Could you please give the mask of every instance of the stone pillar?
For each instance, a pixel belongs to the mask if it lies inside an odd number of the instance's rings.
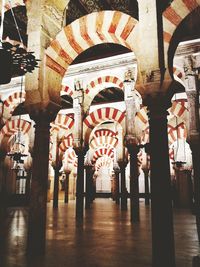
[[[149,197],[150,199],[149,194],[149,169],[143,169],[145,182],[145,205],[149,205]]]
[[[139,174],[138,172],[136,147],[137,141],[136,133],[135,120],[136,113],[140,110],[140,106],[142,102],[141,96],[140,95],[135,89],[135,74],[133,71],[129,70],[125,73],[124,88],[125,93],[126,115],[126,133],[125,140],[130,156],[130,190],[131,212],[131,222],[135,222],[139,221],[139,189],[138,178]]]
[[[115,179],[114,177],[115,181],[115,201],[117,205],[120,205],[120,187],[119,189],[120,185],[119,176],[120,170],[121,169],[117,168],[115,170],[114,168],[115,175]]]
[[[35,122],[35,135],[33,155],[32,170],[32,176],[30,196],[30,202],[28,224],[28,231],[27,238],[28,236],[27,251],[30,254],[43,254],[45,251],[45,244],[46,222],[46,206],[47,202],[48,180],[49,154],[49,150],[50,126],[51,117],[49,113],[44,111],[36,116],[32,116],[32,118]]]
[[[153,267],[175,267],[175,255],[174,242],[173,219],[172,209],[171,190],[169,159],[168,137],[167,130],[167,107],[163,98],[156,97],[151,100],[149,107],[148,105],[149,112],[150,142],[150,160],[151,182],[151,201],[152,223],[152,255]]]
[[[127,210],[127,196],[128,194],[126,186],[126,164],[127,166],[126,162],[119,162],[121,177],[121,210]]]
[[[194,187],[194,212],[196,216],[196,221],[198,237],[199,242],[200,244],[200,163],[199,165],[200,159],[200,148],[199,150],[200,145],[200,141],[198,141],[198,143],[194,141],[195,142],[190,142],[190,146],[192,151],[193,171]]]
[[[135,143],[135,141],[134,139],[132,144],[131,142],[133,141],[129,139],[127,146],[130,157],[130,195],[131,213],[131,222],[138,222],[139,220],[139,184],[138,180],[139,174],[138,161],[137,159],[138,149]]]
[[[185,58],[184,66],[185,72],[185,85],[188,102],[189,117],[188,124],[188,134],[187,138],[192,152],[193,170],[194,170],[193,174],[194,182],[194,212],[196,216],[197,231],[198,235],[199,243],[200,241],[200,163],[199,165],[200,159],[200,125],[199,104],[198,71],[197,69],[200,69],[200,61],[198,55],[197,57],[193,56],[188,56],[190,57]]]
[[[53,199],[53,208],[58,208],[58,204],[59,190],[59,180],[60,172],[59,174],[60,166],[55,166],[54,169],[54,184]]]
[[[177,204],[176,202],[177,207],[182,208],[191,208],[192,206],[192,194],[193,188],[192,190],[191,175],[191,171],[187,170],[181,169],[181,167],[176,167],[174,171],[175,171],[176,182]]]
[[[96,181],[97,177],[94,170],[93,169],[92,180],[92,201],[94,201],[96,196]]]
[[[93,177],[92,177],[93,175],[92,166],[85,166],[86,172],[86,191],[85,204],[85,208],[88,209],[90,208],[93,198]]]
[[[69,179],[70,171],[66,171],[68,172],[65,172],[65,186],[64,199],[64,203],[68,203],[69,201]]]
[[[83,219],[83,214],[84,196],[84,165],[85,153],[84,149],[75,149],[78,159],[77,173],[76,190],[76,218],[78,221],[82,221]]]

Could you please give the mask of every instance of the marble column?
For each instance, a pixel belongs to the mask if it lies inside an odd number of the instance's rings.
[[[138,222],[140,218],[139,211],[139,180],[138,182],[139,172],[137,156],[139,150],[138,149],[135,143],[132,144],[129,139],[129,143],[127,145],[128,150],[130,157],[130,196],[131,214],[131,222]]]
[[[58,204],[59,192],[59,180],[60,172],[59,174],[60,168],[60,166],[55,166],[54,169],[54,183],[53,198],[53,206],[54,210],[56,208],[58,208]]]
[[[171,190],[169,159],[168,137],[167,130],[167,107],[163,98],[159,97],[151,98],[151,101],[148,106],[149,111],[150,143],[150,160],[151,182],[151,202],[152,224],[152,263],[153,267],[175,267],[175,253],[174,242],[173,219],[172,209]]]
[[[115,179],[114,177],[115,181],[115,201],[117,205],[120,205],[120,180],[119,176],[120,170],[119,168],[115,169],[114,168],[115,175]]]
[[[70,171],[66,171],[65,174],[65,184],[64,199],[64,203],[68,203],[69,201],[69,179]]]
[[[119,162],[120,169],[121,179],[121,210],[127,210],[127,198],[128,194],[126,186],[126,164],[127,166],[126,162]]]
[[[194,211],[196,218],[197,229],[199,244],[200,242],[200,163],[199,165],[200,159],[200,126],[199,103],[199,85],[198,74],[200,67],[200,58],[195,56],[190,56],[185,58],[184,66],[185,74],[185,87],[187,96],[188,104],[189,117],[188,124],[188,133],[187,140],[190,146],[192,153],[193,168],[194,190]]]
[[[45,111],[31,117],[35,122],[35,135],[33,155],[32,170],[32,177],[30,195],[30,201],[28,223],[27,246],[27,250],[28,254],[43,254],[45,251],[46,222],[46,206],[47,202],[48,180],[49,154],[49,150],[50,126],[51,117],[48,111]]]
[[[86,173],[86,189],[85,204],[85,208],[88,209],[92,206],[91,205],[93,198],[93,175],[92,166],[88,166],[90,165],[86,166],[85,165]]]
[[[85,153],[84,149],[75,149],[78,159],[77,173],[76,190],[76,218],[78,221],[82,221],[83,220],[83,216],[84,194],[84,167]]]
[[[149,198],[150,200],[149,192],[150,194],[149,189],[149,169],[143,169],[144,174],[144,178],[145,182],[144,180],[145,184],[145,205],[149,205],[149,201],[150,203]]]

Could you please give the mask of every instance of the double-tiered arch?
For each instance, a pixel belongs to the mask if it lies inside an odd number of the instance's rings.
[[[109,43],[119,44],[129,49],[134,52],[134,45],[137,41],[135,28],[138,22],[137,20],[128,15],[118,11],[102,11],[89,14],[76,20],[62,29],[60,33],[56,37],[46,51],[46,57],[45,61],[46,65],[46,88],[51,98],[57,98],[60,96],[61,84],[62,79],[68,67],[76,57],[86,50],[98,44]]]

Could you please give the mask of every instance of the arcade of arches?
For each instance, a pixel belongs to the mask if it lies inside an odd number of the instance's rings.
[[[200,243],[200,102],[199,93],[200,47],[200,0],[171,0],[159,1],[155,0],[129,1],[94,0],[20,1],[9,1],[5,1],[4,11],[5,17],[3,39],[14,44],[20,43],[11,14],[15,13],[24,46],[38,58],[40,67],[22,77],[17,75],[7,84],[0,86],[0,217],[1,227],[5,227],[8,211],[23,208],[27,213],[27,239],[26,248],[27,254],[37,258],[45,253],[47,209],[58,210],[65,205],[66,212],[62,216],[72,216],[68,211],[74,203],[74,228],[84,226],[86,211],[90,211],[91,221],[94,204],[103,199],[105,207],[116,202],[116,207],[124,214],[130,214],[130,225],[140,225],[142,205],[150,210],[149,218],[151,222],[152,248],[148,264],[136,264],[130,261],[128,266],[150,266],[151,262],[153,267],[172,267],[176,266],[173,213],[176,209],[190,211],[188,216],[193,218],[195,223],[192,234]],[[99,265],[86,264],[83,266],[124,266],[111,264],[106,265],[99,263]],[[28,266],[14,264],[5,266]]]

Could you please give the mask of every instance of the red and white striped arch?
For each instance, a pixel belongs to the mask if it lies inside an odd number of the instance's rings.
[[[114,76],[110,76],[109,75],[105,76],[99,77],[91,81],[86,87],[85,94],[86,92],[87,97],[87,101],[84,108],[86,112],[88,110],[94,98],[99,92],[103,90],[107,87],[109,86],[113,86],[118,88],[122,90],[124,90],[123,80],[122,82],[118,77]]]
[[[123,129],[124,128],[124,124],[125,112],[121,112],[120,110],[113,108],[108,107],[104,108],[98,109],[89,114],[84,120],[83,123],[83,128],[85,144],[88,144],[91,131],[99,124],[106,121],[114,121],[122,125]]]
[[[95,166],[95,170],[98,171],[100,171],[98,170],[102,167],[112,168],[113,164],[113,159],[106,155],[105,155],[101,157],[96,160]]]
[[[174,65],[173,68],[174,79],[177,81],[185,88],[185,76],[184,69],[183,69],[178,66]]]
[[[144,107],[136,114],[136,121],[137,127],[139,127],[142,131],[143,133],[141,138],[141,142],[144,143],[148,142],[149,130],[149,126],[147,113],[147,109],[148,108]],[[188,113],[187,102],[187,100],[185,99],[180,99],[172,102],[172,104],[171,108],[168,109],[168,111],[171,115],[175,116],[184,121],[186,121]]]
[[[126,47],[133,51],[134,51],[134,45],[136,41],[135,34],[136,34],[135,27],[137,25],[138,21],[126,14],[119,11],[113,11],[108,10],[91,13],[76,20],[62,29],[61,31],[51,43],[46,52],[46,61],[48,81],[50,83],[46,86],[54,92],[59,92],[61,88],[60,87],[61,81],[68,67],[78,55],[89,48],[102,43],[115,43]],[[56,76],[56,80],[52,78]]]
[[[116,137],[118,133],[119,132],[115,132],[109,129],[99,129],[94,132],[94,137],[108,136],[112,137]]]
[[[74,123],[74,119],[67,115],[63,114],[58,114],[55,121],[50,124],[51,126],[50,133],[50,137],[51,139],[54,134],[56,135],[60,138],[59,139],[63,138],[67,138],[68,135],[71,134]]]
[[[172,106],[169,110],[170,114],[171,114],[181,119],[186,120],[188,114],[187,101],[186,99],[179,99],[181,100],[176,100],[172,102]]]
[[[166,63],[167,61],[167,55],[170,42],[173,35],[176,29],[186,16],[188,15],[195,9],[200,5],[200,0],[174,0],[170,5],[163,13],[163,20],[164,40],[164,45],[165,49]]]
[[[61,154],[65,153],[65,152],[68,148],[73,147],[73,136],[74,135],[70,134],[65,138],[63,139],[59,146],[59,152],[60,156]]]
[[[110,83],[114,85],[114,86],[119,88],[123,90],[124,90],[123,80],[122,82],[118,77],[114,76],[109,76],[109,75],[107,76],[103,76],[91,81],[88,86],[86,86],[85,94],[90,94],[94,92],[92,91],[95,91],[94,95],[98,94],[101,90],[102,88],[99,86],[106,83]],[[96,90],[94,89],[97,88]]]
[[[57,126],[66,128],[71,129],[73,127],[74,123],[74,119],[69,116],[65,114],[58,114],[55,120],[52,124],[52,125],[56,125]]]
[[[70,171],[73,167],[77,167],[77,156],[74,150],[75,149],[68,148],[63,156],[63,160],[62,160],[64,168],[65,170],[65,168],[68,169],[69,167]]]
[[[73,95],[73,88],[72,90],[69,86],[65,85],[62,85],[61,91],[61,95],[68,95],[72,97]]]
[[[186,139],[187,135],[187,131],[186,126],[184,122],[179,123],[177,126],[172,123],[173,118],[170,123],[170,121],[169,120],[168,127],[168,137],[169,145],[170,145],[178,139]],[[143,132],[142,139],[141,137],[141,142],[142,144],[149,143],[149,125]]]
[[[92,149],[96,149],[100,146],[104,146],[108,148],[109,147],[116,147],[118,143],[118,139],[116,137],[106,136],[101,136],[99,137],[93,138],[90,143],[90,148]]]
[[[146,126],[147,128],[148,122],[147,109],[146,107],[142,107],[139,112],[136,113],[135,122],[137,127],[142,130],[145,130]]]
[[[187,136],[187,132],[186,127],[184,122],[182,122],[176,126],[171,126],[173,125],[168,124],[168,137],[169,145],[170,145],[176,141],[176,140],[181,139],[186,140]]]
[[[31,123],[28,121],[21,119],[16,119],[14,120],[8,120],[3,127],[0,132],[0,147],[5,145],[4,149],[8,149],[7,143],[10,137],[14,134],[19,130],[25,135],[26,134],[28,134],[31,128]]]
[[[113,159],[114,157],[114,152],[113,148],[109,148],[101,147],[102,148],[98,148],[94,153],[93,157],[92,162],[95,163],[97,159],[105,155]]]
[[[4,122],[9,119],[10,119],[15,108],[21,103],[25,101],[25,94],[26,96],[25,92],[15,92],[6,99],[3,104],[4,105],[3,108],[3,122]]]

